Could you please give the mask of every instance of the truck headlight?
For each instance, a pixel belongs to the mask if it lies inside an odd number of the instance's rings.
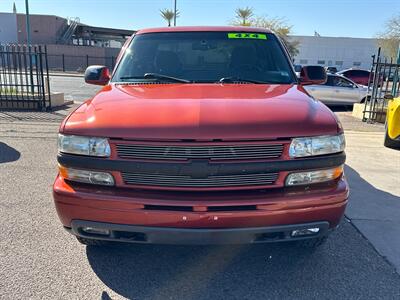
[[[345,147],[345,139],[344,134],[338,134],[340,135],[326,136],[295,138],[293,139],[290,145],[289,154],[291,158],[314,156],[328,154],[336,153],[344,151]]]
[[[115,182],[114,178],[111,173],[95,171],[88,170],[84,170],[69,168],[59,165],[59,172],[62,177],[68,180],[85,183],[101,185],[112,186],[116,183]]]
[[[62,153],[93,156],[104,157],[109,157],[111,152],[110,146],[106,138],[88,137],[83,136],[67,135],[59,134],[58,139],[58,151]]]
[[[343,171],[343,166],[339,166],[339,167],[328,169],[310,171],[302,172],[298,172],[289,174],[286,179],[286,186],[308,185],[309,184],[320,183],[330,181],[338,178],[342,175]]]

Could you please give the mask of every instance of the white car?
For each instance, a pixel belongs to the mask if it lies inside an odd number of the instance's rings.
[[[304,86],[305,89],[315,98],[328,105],[351,105],[355,103],[363,103],[367,98],[368,88],[365,86],[356,84],[356,83],[343,76],[335,74],[327,74],[328,78],[326,83],[322,85],[314,85]]]

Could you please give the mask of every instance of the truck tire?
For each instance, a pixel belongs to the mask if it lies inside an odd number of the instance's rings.
[[[77,239],[81,244],[89,246],[104,246],[110,243],[107,242],[107,241],[92,239],[83,238],[78,236],[76,236]]]
[[[389,136],[387,131],[386,129],[384,141],[384,146],[389,148],[396,149],[400,149],[400,142],[398,141],[392,140]]]

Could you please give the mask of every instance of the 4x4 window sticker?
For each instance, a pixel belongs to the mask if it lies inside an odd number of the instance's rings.
[[[258,33],[240,33],[237,32],[233,33],[228,33],[228,38],[231,39],[258,39],[267,40],[267,36],[266,34]]]

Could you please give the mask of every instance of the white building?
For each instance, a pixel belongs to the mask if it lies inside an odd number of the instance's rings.
[[[0,11],[0,43],[13,43],[17,41],[18,41],[17,19],[15,14],[5,13],[1,13]]]
[[[350,68],[357,68],[368,69],[371,67],[372,59],[372,55],[377,54],[378,48],[376,39],[368,38],[333,37],[311,36],[292,36],[292,39],[299,42],[299,53],[295,58],[294,63],[302,65],[312,65],[331,66],[335,67],[339,70]]]

